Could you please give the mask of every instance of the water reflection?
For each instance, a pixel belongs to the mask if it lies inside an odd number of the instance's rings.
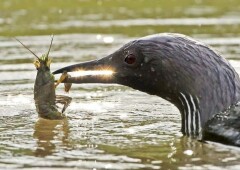
[[[165,159],[168,161],[163,161],[162,167],[166,167],[162,169],[172,167],[174,170],[174,167],[182,167],[192,169],[205,167],[206,168],[212,168],[212,166],[226,166],[226,160],[231,160],[231,166],[238,165],[239,165],[239,161],[238,160],[239,156],[238,152],[234,153],[235,148],[234,150],[231,146],[228,146],[220,144],[205,142],[201,142],[184,136],[180,138],[176,138],[171,142],[169,144],[170,150],[167,156],[169,160]]]
[[[140,159],[142,163],[146,165],[150,163],[155,166],[160,167],[163,169],[176,169],[176,167],[184,169],[200,169],[204,168],[209,169],[214,169],[218,167],[227,166],[230,168],[235,167],[239,168],[239,151],[236,151],[236,148],[228,147],[229,146],[213,143],[204,143],[188,137],[174,137],[166,142],[160,142],[155,145],[146,145],[130,147],[124,148],[125,154],[131,157],[131,158]],[[99,145],[99,147],[109,153],[118,155],[124,151],[121,149],[113,146],[111,147],[103,145]]]
[[[59,120],[48,120],[40,118],[39,119],[35,125],[33,137],[37,139],[37,148],[35,151],[35,156],[40,157],[44,157],[50,155],[52,155],[56,150],[57,152],[59,146],[67,146],[68,144],[69,128],[67,119]]]

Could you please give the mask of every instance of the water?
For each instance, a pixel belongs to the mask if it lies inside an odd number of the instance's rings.
[[[34,57],[12,38],[6,37],[9,33],[5,32],[0,38],[0,169],[33,168],[42,167],[52,169],[64,168],[93,169],[229,169],[240,169],[240,149],[238,148],[210,142],[204,143],[183,136],[180,132],[181,123],[179,111],[171,104],[158,97],[149,95],[120,85],[84,84],[73,86],[68,95],[74,99],[66,112],[68,119],[61,121],[51,121],[38,119],[33,100],[33,88],[36,72],[33,63]],[[68,15],[71,19],[55,23],[43,22],[38,28],[49,32],[45,35],[29,35],[20,31],[17,37],[39,55],[47,51],[50,41],[50,35],[55,29],[62,30],[61,34],[55,36],[51,54],[53,61],[51,69],[55,70],[61,67],[75,63],[100,58],[109,54],[125,43],[137,37],[153,33],[161,32],[163,26],[166,31],[182,32],[186,30],[188,34],[212,46],[226,57],[240,74],[240,36],[239,27],[240,23],[234,10],[221,14],[221,20],[215,16],[222,8],[205,4],[205,8],[200,8],[196,5],[190,5],[180,12],[179,19],[177,15],[178,8],[173,12],[174,18],[158,19],[145,19],[139,12],[129,18],[121,17],[112,13],[113,18],[108,20],[96,14],[86,14],[79,20]],[[85,33],[74,32],[76,26],[90,31]],[[57,94],[64,94],[62,85],[57,88]],[[146,7],[145,13],[149,15],[153,12]],[[98,22],[91,21],[91,17],[95,18],[99,16]],[[18,12],[19,16],[23,15],[29,11],[22,11]],[[5,23],[6,18],[0,19],[0,24]],[[208,18],[204,18],[204,14],[213,15]],[[103,34],[105,28],[108,34]],[[196,20],[189,18],[195,16]],[[130,3],[125,5],[130,8]],[[34,30],[29,34],[35,34]],[[119,13],[126,9],[122,8]],[[137,30],[142,30],[136,34]]]

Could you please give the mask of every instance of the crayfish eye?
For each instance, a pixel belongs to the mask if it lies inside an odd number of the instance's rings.
[[[134,64],[136,62],[136,58],[135,55],[131,54],[127,56],[124,61],[128,64]]]

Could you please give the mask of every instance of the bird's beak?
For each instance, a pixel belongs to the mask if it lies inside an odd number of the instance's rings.
[[[111,56],[110,56],[97,60],[90,61],[77,64],[68,66],[60,69],[53,72],[53,74],[57,74],[67,72],[72,76],[68,78],[63,81],[63,83],[115,83],[115,79],[114,74],[115,74],[114,69],[111,65]]]

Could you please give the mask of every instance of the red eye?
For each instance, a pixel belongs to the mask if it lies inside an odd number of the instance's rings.
[[[134,64],[136,60],[136,57],[132,54],[131,54],[127,56],[124,61],[128,64]]]

